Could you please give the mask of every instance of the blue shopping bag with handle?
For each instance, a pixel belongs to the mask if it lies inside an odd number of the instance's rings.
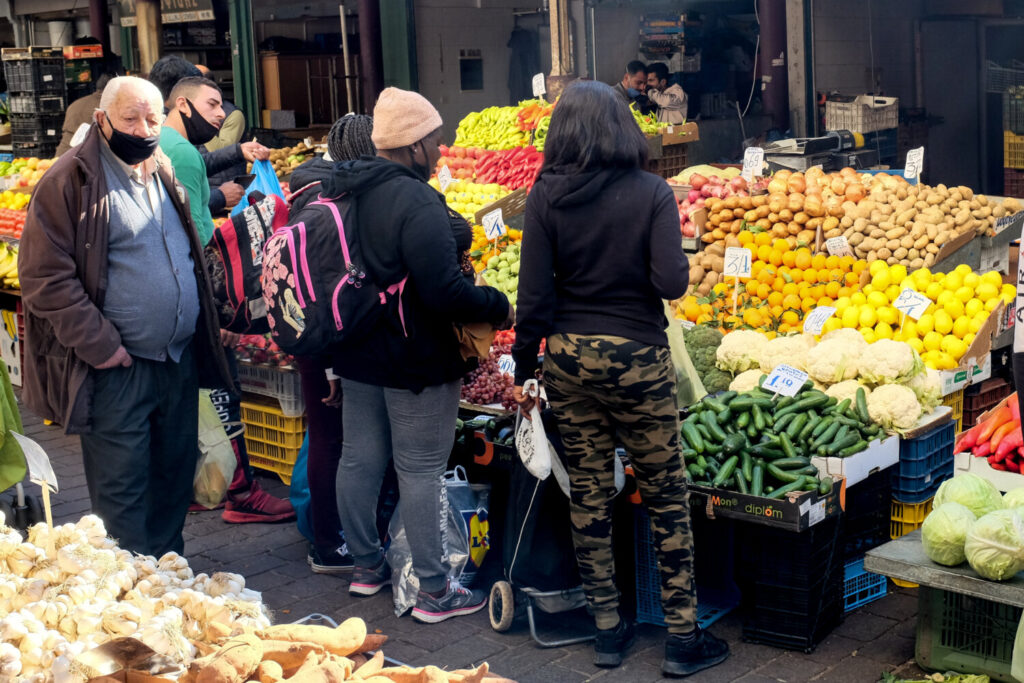
[[[309,439],[307,432],[293,467],[289,496],[290,501],[296,513],[297,526],[301,534],[310,542],[314,541],[310,491],[307,470]]]
[[[264,196],[276,195],[285,200],[285,195],[270,160],[258,160],[253,163],[252,172],[256,177],[245,190],[245,195],[232,210],[230,215],[234,216],[240,213],[250,204],[248,195],[255,191]]]

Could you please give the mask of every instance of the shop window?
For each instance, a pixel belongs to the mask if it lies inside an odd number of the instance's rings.
[[[460,57],[459,61],[460,69],[460,91],[479,91],[484,89],[483,78],[483,61],[480,49],[460,49]]]

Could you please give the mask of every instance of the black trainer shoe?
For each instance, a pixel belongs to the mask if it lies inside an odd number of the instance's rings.
[[[354,566],[351,582],[349,588],[349,594],[356,596],[371,596],[376,594],[386,585],[390,584],[391,568],[382,556],[379,566],[372,568]]]
[[[594,662],[596,666],[608,668],[618,667],[622,662],[624,653],[634,644],[635,638],[634,628],[631,622],[620,618],[619,624],[613,629],[598,629],[594,647],[595,651]]]
[[[314,573],[329,574],[345,573],[353,570],[354,566],[353,558],[349,555],[346,543],[327,552],[319,552],[315,547],[311,546],[307,559]]]
[[[665,655],[662,666],[662,670],[665,675],[671,677],[684,677],[719,664],[729,657],[729,647],[726,642],[697,627],[695,640],[686,644],[679,642],[678,636],[670,634],[666,640]]]
[[[416,604],[412,611],[412,618],[424,623],[438,623],[452,617],[471,614],[483,609],[487,603],[487,597],[483,592],[470,590],[461,586],[458,581],[449,579],[445,594],[438,598],[422,590],[418,592]]]

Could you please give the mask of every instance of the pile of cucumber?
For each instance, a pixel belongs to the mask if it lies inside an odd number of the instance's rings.
[[[818,469],[810,462],[813,456],[848,457],[867,448],[870,441],[883,435],[885,430],[872,422],[868,414],[864,389],[858,389],[855,400],[846,399],[841,402],[814,388],[808,381],[794,397],[778,396],[759,387],[751,391],[740,393],[729,391],[704,399],[692,407],[690,413],[681,424],[681,438],[688,477],[693,484],[728,489],[751,495],[781,500],[788,492],[803,490],[829,493],[833,483],[829,476],[819,480]]]

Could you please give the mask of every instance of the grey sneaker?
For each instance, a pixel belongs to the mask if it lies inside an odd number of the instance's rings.
[[[349,588],[349,594],[356,596],[371,596],[376,594],[386,585],[390,584],[391,568],[383,557],[377,567],[373,568],[354,566],[351,582]]]
[[[470,590],[461,586],[458,581],[449,579],[445,594],[440,597],[435,597],[421,589],[418,593],[416,605],[412,611],[412,618],[425,623],[438,623],[452,617],[471,614],[484,608],[487,603],[487,597],[483,592]]]

